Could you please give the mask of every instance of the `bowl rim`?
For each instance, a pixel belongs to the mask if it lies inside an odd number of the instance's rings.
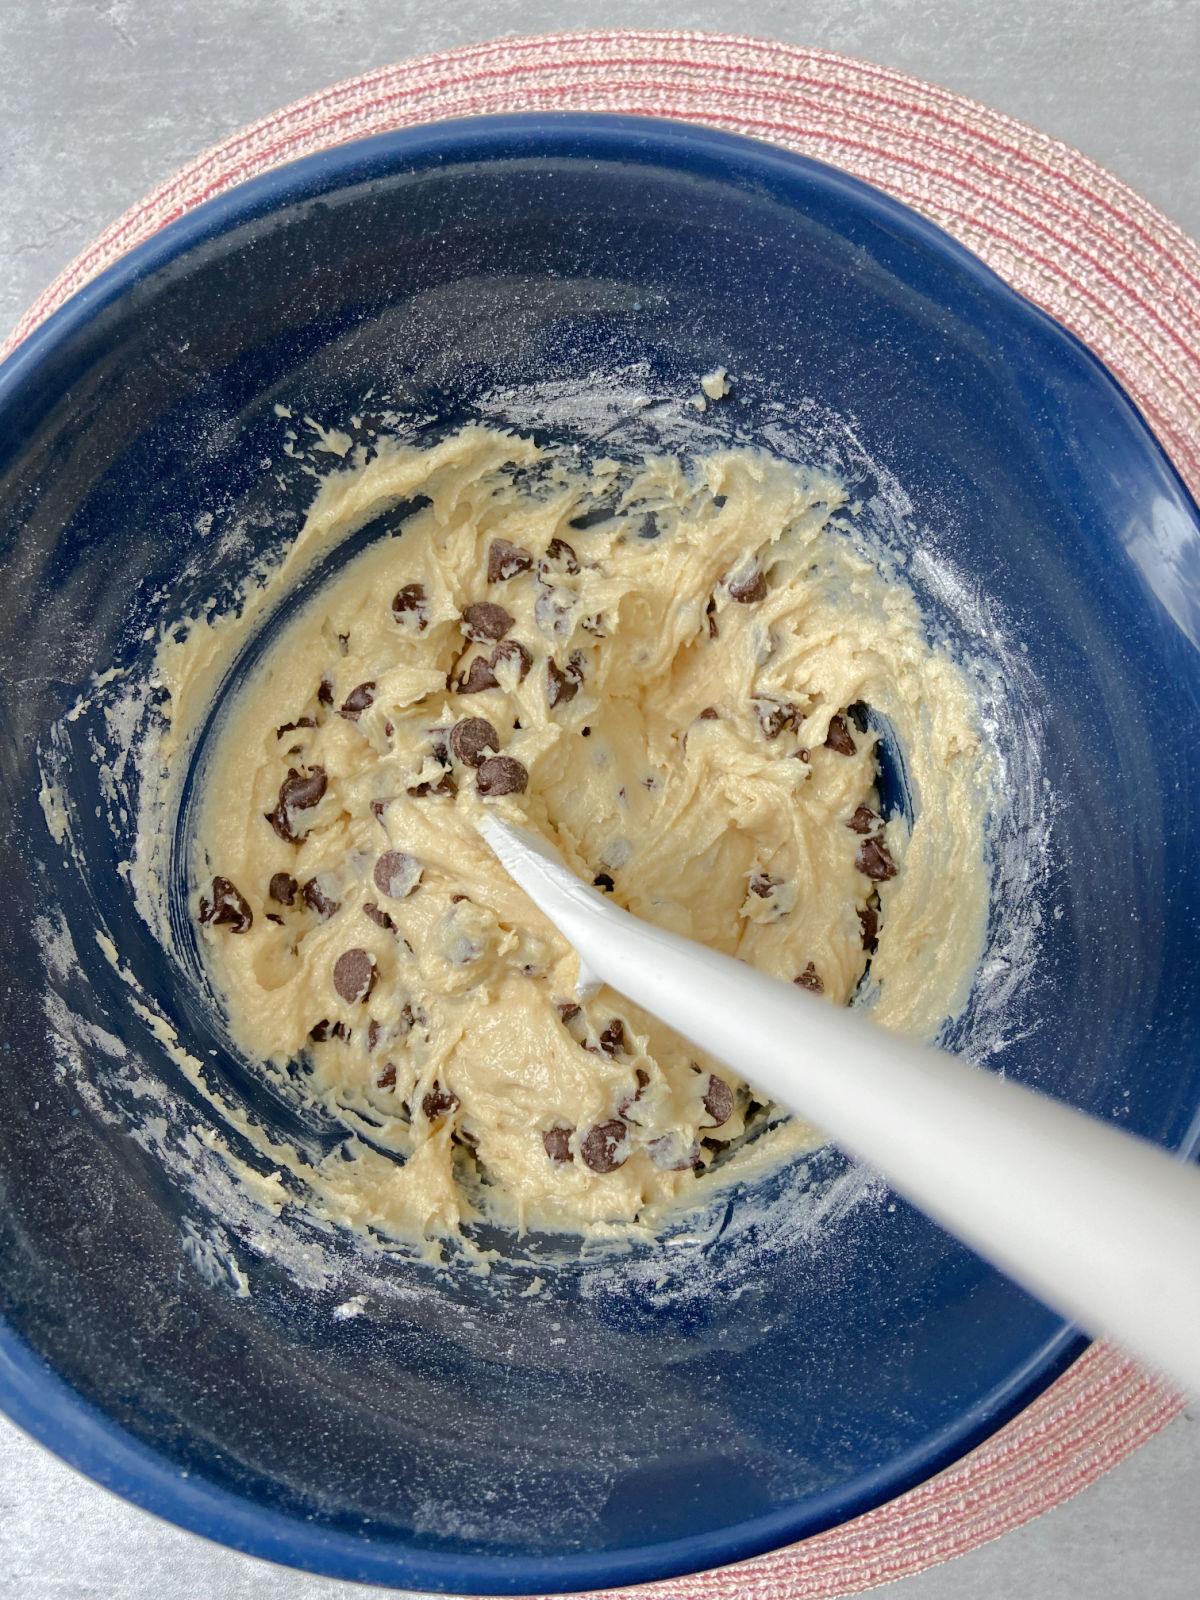
[[[618,1550],[551,1556],[455,1554],[318,1526],[252,1501],[170,1465],[62,1379],[6,1320],[0,1316],[0,1408],[22,1429],[94,1481],[176,1525],[248,1554],[342,1580],[464,1594],[558,1593],[652,1582],[749,1559],[847,1522],[907,1492],[960,1459],[1032,1402],[1079,1357],[1090,1341],[1072,1325],[1063,1324],[985,1396],[918,1445],[850,1483],[767,1515],[710,1532]],[[112,263],[33,329],[0,366],[0,417],[10,408],[49,356],[144,279],[218,236],[272,211],[377,178],[464,161],[503,161],[538,157],[626,161],[730,181],[736,171],[773,180],[774,190],[841,201],[963,275],[993,306],[998,304],[1067,353],[1126,408],[1132,430],[1170,476],[1198,526],[1200,511],[1174,465],[1125,389],[1082,341],[1008,283],[963,245],[908,206],[834,166],[758,140],[668,118],[570,111],[509,113],[420,124],[341,143],[262,173],[191,209]],[[1190,1157],[1200,1145],[1199,1111],[1178,1154]]]

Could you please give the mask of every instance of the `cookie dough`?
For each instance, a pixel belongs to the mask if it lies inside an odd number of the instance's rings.
[[[651,1226],[732,1171],[739,1149],[783,1153],[818,1136],[796,1120],[787,1124],[726,1068],[609,990],[577,1003],[575,954],[505,874],[472,825],[491,806],[551,837],[573,867],[637,915],[718,948],[838,1006],[858,992],[882,1023],[928,1036],[964,1003],[986,930],[988,759],[964,673],[929,642],[910,589],[864,549],[840,483],[749,448],[623,465],[475,425],[427,449],[394,444],[327,477],[297,544],[256,603],[260,610],[352,531],[382,517],[384,531],[285,623],[231,698],[203,776],[203,801],[192,846],[193,913],[205,962],[239,1048],[328,1107],[355,1132],[355,1160],[332,1159],[323,1175],[344,1219],[396,1236],[450,1237],[482,1216],[507,1226],[592,1233]],[[238,626],[216,618],[164,652],[163,672],[177,716],[192,715],[239,642]],[[880,816],[875,732],[888,717],[905,752],[915,821]],[[387,526],[389,509],[420,496],[419,509]]]

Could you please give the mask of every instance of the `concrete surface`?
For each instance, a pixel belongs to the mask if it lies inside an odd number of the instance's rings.
[[[49,280],[102,226],[192,155],[244,123],[337,79],[410,55],[504,35],[568,27],[655,26],[726,29],[843,51],[925,77],[1002,109],[1069,141],[1137,187],[1191,234],[1200,236],[1200,0],[861,0],[656,0],[578,0],[570,7],[515,0],[96,0],[0,0],[0,327],[7,329]],[[126,1505],[77,1476],[0,1419],[0,1600],[364,1600],[380,1591],[296,1575],[205,1543]],[[1073,1502],[965,1558],[896,1584],[889,1593],[902,1600],[1192,1600],[1200,1591],[1200,1415],[1194,1410]]]

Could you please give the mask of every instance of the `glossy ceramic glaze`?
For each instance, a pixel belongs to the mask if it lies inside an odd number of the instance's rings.
[[[229,1096],[313,1148],[337,1137],[287,1116],[229,1051],[196,983],[164,957],[135,912],[121,863],[130,825],[93,757],[108,737],[99,712],[62,725],[74,760],[68,799],[82,863],[55,848],[39,802],[38,751],[94,673],[145,664],[148,627],[223,590],[299,525],[312,480],[281,463],[277,402],[330,423],[367,410],[367,390],[441,428],[471,415],[482,393],[638,370],[648,391],[678,393],[719,363],[737,376],[728,426],[751,442],[816,408],[839,418],[912,501],[896,535],[968,575],[982,632],[997,618],[1022,647],[1022,694],[1035,699],[1050,835],[1039,869],[1035,946],[996,1065],[1183,1152],[1193,1146],[1200,1093],[1200,970],[1188,868],[1199,821],[1200,539],[1195,508],[1125,394],[1079,344],[915,214],[837,172],[747,141],[667,123],[567,116],[442,124],[341,147],[254,181],[177,222],[80,293],[0,369],[0,559],[3,563],[0,961],[4,982],[0,1101],[0,1403],[24,1426],[87,1473],[163,1516],[254,1553],[345,1578],[472,1593],[570,1590],[657,1578],[750,1555],[851,1517],[944,1467],[1035,1395],[1080,1349],[1078,1336],[926,1221],[820,1153],[724,1203],[684,1252],[694,1292],[672,1282],[668,1247],[600,1265],[526,1240],[490,1282],[381,1255],[368,1269],[352,1240],[313,1234],[323,1273],[306,1285],[211,1213],[128,1133],[140,1114],[128,1062],[170,1094],[181,1140],[208,1116],[95,942],[107,928],[126,967]],[[66,921],[79,959],[51,968],[34,935],[39,920]],[[762,1244],[772,1206],[809,1219]],[[939,621],[965,653],[975,648],[961,609]],[[522,1297],[542,1249],[543,1291]],[[363,1315],[333,1314],[362,1292]],[[948,1042],[971,1039],[971,1014]]]

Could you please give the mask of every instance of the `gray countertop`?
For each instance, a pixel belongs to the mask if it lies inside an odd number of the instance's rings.
[[[522,0],[66,0],[0,0],[0,329],[6,330],[62,266],[104,225],[191,156],[241,125],[333,81],[404,57],[498,36],[573,27],[645,26],[734,30],[852,54],[918,75],[979,99],[1068,141],[1134,185],[1191,235],[1200,237],[1200,0],[943,0],[661,0],[651,8],[628,0],[578,0],[569,8]],[[1127,1600],[1192,1600],[1200,1588],[1200,1410],[1194,1409],[1069,1504],[965,1557],[892,1586],[897,1600]],[[153,1519],[84,1480],[0,1419],[0,1597],[4,1600],[267,1600],[353,1600],[380,1592],[292,1573],[222,1549]]]

